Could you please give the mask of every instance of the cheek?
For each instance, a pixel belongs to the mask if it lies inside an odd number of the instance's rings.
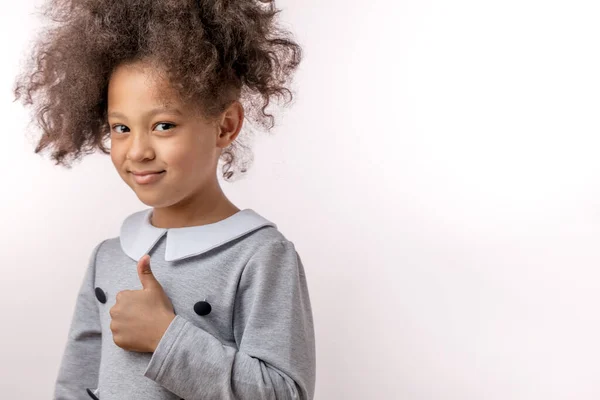
[[[193,182],[197,179],[199,170],[201,172],[203,168],[201,159],[201,155],[196,151],[190,151],[192,150],[180,153],[180,156],[174,159],[171,167],[176,170],[180,178],[184,180],[189,182]]]
[[[111,145],[110,154],[111,160],[114,166],[119,170],[123,162],[123,152],[121,151],[120,150],[118,146]]]
[[[208,145],[195,142],[182,142],[170,148],[167,152],[163,153],[163,158],[172,170],[176,170],[184,174],[196,174],[209,168],[212,163],[212,154]]]

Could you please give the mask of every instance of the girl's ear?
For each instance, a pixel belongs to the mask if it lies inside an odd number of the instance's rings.
[[[222,148],[226,147],[234,141],[237,137],[242,128],[244,116],[244,109],[242,105],[239,101],[235,100],[226,109],[218,120],[218,129],[217,146]]]

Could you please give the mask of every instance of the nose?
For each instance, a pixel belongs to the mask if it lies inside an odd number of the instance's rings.
[[[137,162],[145,160],[150,160],[154,158],[155,154],[149,134],[142,132],[130,132],[129,140],[126,158],[132,161]]]

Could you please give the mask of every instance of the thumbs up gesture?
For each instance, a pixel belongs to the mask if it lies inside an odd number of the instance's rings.
[[[142,290],[126,290],[118,292],[116,296],[116,301],[109,311],[111,318],[110,328],[113,334],[113,339],[116,345],[126,350],[141,352],[154,352],[161,338],[175,316],[172,304],[162,287],[153,274],[150,267],[150,255],[144,255],[137,264],[137,271],[142,286]]]

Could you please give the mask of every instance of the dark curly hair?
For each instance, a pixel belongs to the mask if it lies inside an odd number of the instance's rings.
[[[107,118],[107,88],[111,73],[119,64],[146,60],[166,73],[169,81],[184,102],[193,102],[206,117],[217,117],[234,100],[241,101],[246,111],[246,118],[269,131],[274,125],[274,116],[266,111],[272,97],[293,99],[292,91],[286,87],[302,58],[302,50],[287,31],[276,24],[275,18],[280,11],[271,0],[48,0],[40,14],[51,22],[35,42],[27,66],[17,79],[14,88],[15,99],[34,106],[33,120],[41,128],[42,134],[35,149],[35,153],[51,147],[53,162],[69,168],[70,163],[98,149],[109,155],[105,142],[110,133]],[[237,168],[244,173],[252,157],[239,137],[221,155],[223,178],[230,179]]]

